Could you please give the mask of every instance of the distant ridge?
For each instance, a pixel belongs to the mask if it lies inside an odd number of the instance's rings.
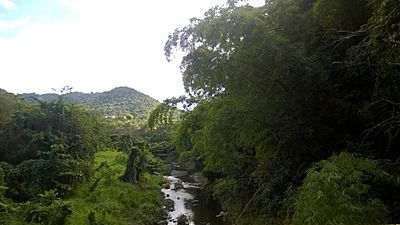
[[[65,94],[65,101],[69,103],[81,104],[104,115],[106,117],[117,118],[133,116],[138,119],[144,119],[150,110],[159,102],[149,96],[129,87],[118,87],[109,91],[92,93],[73,92]],[[24,93],[24,94],[17,95],[27,102],[33,104],[39,101],[56,101],[60,95],[51,93],[47,94]]]

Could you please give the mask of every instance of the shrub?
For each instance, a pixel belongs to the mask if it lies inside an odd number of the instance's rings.
[[[378,161],[354,156],[348,153],[342,153],[339,155],[333,155],[330,159],[321,161],[307,171],[307,175],[300,189],[297,197],[295,201],[295,211],[293,221],[294,225],[315,224],[383,224],[387,221],[388,212],[387,208],[379,197],[374,195],[371,187],[377,182],[387,179],[391,179],[390,175],[381,169]]]

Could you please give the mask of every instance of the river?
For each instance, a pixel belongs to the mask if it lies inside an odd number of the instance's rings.
[[[169,181],[170,185],[168,188],[162,188],[166,201],[169,201],[171,206],[173,201],[174,208],[171,208],[168,214],[168,225],[177,225],[177,217],[183,214],[189,219],[189,225],[224,225],[223,219],[217,216],[222,211],[219,205],[201,186],[201,184],[194,181],[193,176],[189,176],[186,171],[173,170],[170,176],[164,176]]]

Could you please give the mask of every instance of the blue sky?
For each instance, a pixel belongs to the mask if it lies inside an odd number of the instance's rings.
[[[0,21],[3,21],[3,28],[0,22],[0,38],[12,38],[16,36],[21,28],[26,24],[48,20],[56,21],[67,20],[75,16],[75,13],[62,5],[59,1],[53,0],[9,0],[0,0]],[[8,22],[8,26],[4,25]]]
[[[163,48],[169,34],[176,28],[185,26],[191,17],[201,17],[206,10],[216,5],[224,4],[226,0],[159,0],[145,1],[123,0],[0,0],[0,88],[15,93],[31,92],[42,93],[52,92],[52,88],[59,89],[66,85],[72,86],[74,91],[91,92],[106,91],[118,86],[128,86],[134,88],[159,100],[183,94],[183,89],[181,75],[179,69],[179,60],[169,63],[165,60]],[[257,4],[261,4],[265,0],[252,0]]]

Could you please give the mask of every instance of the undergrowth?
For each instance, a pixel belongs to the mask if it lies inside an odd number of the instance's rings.
[[[104,151],[96,154],[95,159],[95,173],[93,177],[82,185],[76,192],[74,197],[70,199],[72,210],[72,215],[67,219],[67,224],[72,225],[116,225],[120,224],[133,225],[152,224],[163,214],[162,205],[162,196],[160,190],[161,177],[145,173],[141,176],[139,182],[136,184],[122,182],[119,178],[123,173],[125,169],[127,158],[127,154],[114,151]]]

